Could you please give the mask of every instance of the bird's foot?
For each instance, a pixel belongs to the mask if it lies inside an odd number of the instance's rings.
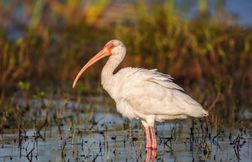
[[[146,144],[146,150],[157,150],[157,144],[151,144],[153,145],[148,144],[150,145]]]
[[[151,143],[146,143],[146,149],[152,149],[152,147]]]
[[[153,147],[152,145],[151,149],[153,150],[157,150],[157,146],[155,146]]]

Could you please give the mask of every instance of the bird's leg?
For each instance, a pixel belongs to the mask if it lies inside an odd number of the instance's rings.
[[[157,149],[152,149],[152,162],[154,162],[156,158],[157,153]]]
[[[145,162],[149,162],[150,160],[152,149],[150,148],[146,148],[146,157]]]
[[[152,139],[152,149],[157,149],[157,141],[155,133],[154,127],[150,127]]]
[[[148,127],[145,127],[146,143],[146,148],[151,148],[152,147],[151,144],[150,134],[149,129]]]

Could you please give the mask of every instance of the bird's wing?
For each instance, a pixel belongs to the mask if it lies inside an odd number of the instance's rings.
[[[161,73],[157,71],[157,69],[148,70],[140,68],[124,68],[118,72],[119,74],[121,73],[126,77],[123,79],[126,79],[136,83],[140,83],[144,81],[152,82],[160,85],[166,88],[171,89],[176,89],[182,91],[184,91],[185,90],[173,82],[173,78],[170,75]]]
[[[117,77],[119,78],[118,82],[122,83],[119,89],[118,97],[123,99],[127,101],[134,109],[136,111],[140,113],[146,114],[177,115],[186,114],[188,106],[193,107],[197,107],[201,108],[200,104],[199,104],[189,96],[185,94],[183,89],[172,81],[173,78],[169,75],[160,73],[155,70],[149,70],[138,68],[126,68],[119,71]]]

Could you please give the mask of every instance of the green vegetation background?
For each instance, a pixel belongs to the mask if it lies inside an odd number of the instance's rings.
[[[198,1],[198,14],[189,20],[181,19],[174,10],[175,0],[170,0],[161,4],[148,5],[143,0],[132,4],[132,11],[127,11],[128,5],[122,6],[114,13],[109,13],[113,4],[108,0],[93,1],[85,5],[79,0],[74,1],[68,0],[63,2],[38,0],[25,2],[25,12],[29,19],[27,24],[20,24],[16,21],[7,21],[8,17],[19,2],[7,4],[2,0],[0,16],[11,25],[16,26],[22,30],[22,35],[16,39],[8,39],[9,32],[4,25],[0,26],[0,87],[1,91],[0,108],[2,119],[1,124],[15,117],[16,104],[9,104],[17,94],[27,98],[44,97],[60,92],[74,99],[78,95],[96,94],[99,90],[100,72],[105,61],[98,63],[85,74],[75,90],[70,89],[73,79],[83,65],[95,54],[100,50],[107,41],[116,38],[122,40],[127,48],[127,55],[121,67],[130,66],[142,67],[149,69],[155,68],[164,73],[168,73],[174,77],[176,82],[186,89],[186,91],[200,102],[213,114],[218,114],[210,117],[214,120],[225,117],[232,121],[236,120],[238,111],[245,109],[251,111],[252,97],[252,28],[243,28],[237,25],[227,12],[223,17],[222,4],[216,7],[216,12],[210,15],[207,9],[208,0]],[[187,12],[188,3],[181,7],[181,12]],[[120,16],[119,12],[125,13]]]

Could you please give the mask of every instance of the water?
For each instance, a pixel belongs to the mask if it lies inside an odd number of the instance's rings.
[[[156,129],[158,141],[158,150],[146,150],[144,133],[140,122],[136,120],[130,121],[123,118],[117,113],[114,110],[113,104],[109,103],[110,99],[105,105],[101,105],[103,99],[98,98],[93,100],[91,106],[84,103],[80,107],[85,110],[76,114],[76,104],[69,101],[68,107],[62,107],[62,103],[58,100],[53,101],[50,103],[58,103],[58,109],[65,109],[69,110],[67,114],[74,114],[57,117],[57,123],[44,125],[38,132],[34,129],[27,129],[23,128],[19,134],[17,130],[10,130],[1,135],[0,156],[0,161],[64,161],[147,161],[151,160],[162,161],[239,161],[250,161],[252,158],[252,131],[244,128],[234,128],[216,129],[204,120],[200,121],[196,120],[193,123],[191,119],[186,120],[157,124]],[[40,104],[39,100],[28,102],[33,104],[34,108],[40,109]],[[45,113],[39,113],[41,121],[46,120],[51,121]],[[20,100],[16,101],[21,105],[25,103]],[[57,106],[54,104],[50,104],[55,110]],[[52,111],[52,116],[58,112]]]

